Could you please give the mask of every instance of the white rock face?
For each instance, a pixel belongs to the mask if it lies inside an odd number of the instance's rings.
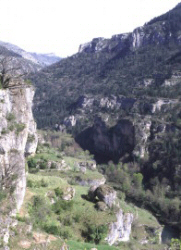
[[[152,122],[151,123],[151,118],[150,116],[146,116],[142,119],[138,120],[135,124],[135,129],[136,141],[136,145],[134,151],[134,155],[141,157],[139,158],[144,158],[146,152],[147,153],[148,153],[147,146],[146,148],[148,137],[149,139],[150,134],[150,130]]]
[[[159,99],[154,105],[153,103],[152,113],[155,113],[156,111],[160,111],[163,105],[169,105],[174,104],[178,102],[177,100],[162,99]]]
[[[90,42],[83,44],[82,43],[79,47],[79,51],[78,52],[80,53],[87,50],[90,51],[95,51],[93,52],[100,51],[105,47],[106,47],[107,44],[103,41],[107,39],[100,37],[100,38],[96,38],[94,39]]]
[[[181,72],[174,72],[171,77],[170,79],[166,79],[163,84],[165,86],[173,86],[179,84],[181,79]]]
[[[14,174],[16,174],[16,178],[12,184],[15,188],[14,194],[15,202],[15,211],[20,209],[24,198],[25,190],[26,186],[25,165],[24,153],[27,152],[30,154],[36,153],[35,152],[37,144],[36,125],[33,119],[32,111],[31,111],[34,92],[32,87],[17,87],[4,90],[2,88],[0,91],[0,143],[1,147],[0,162],[0,180],[3,179],[5,183],[2,185],[7,185],[5,180]],[[27,140],[30,133],[33,137],[34,141],[31,145],[27,146]]]
[[[75,195],[75,189],[74,188],[70,186],[71,187],[68,187],[64,190],[62,198],[64,200],[69,201],[73,199]]]
[[[74,115],[67,117],[64,119],[64,124],[66,127],[70,127],[71,126],[72,127],[76,125],[76,119]]]
[[[12,196],[13,197],[8,199],[10,209],[8,214],[0,214],[0,238],[7,246],[9,239],[9,228],[12,227],[12,223],[13,221],[11,217],[13,215],[14,216],[20,208],[23,202],[25,193],[26,185],[25,160],[24,153],[34,154],[36,150],[37,143],[36,124],[34,121],[31,108],[32,108],[32,102],[34,93],[34,89],[31,87],[22,86],[22,81],[21,79],[18,86],[17,80],[15,86],[8,89],[0,89],[0,181],[1,187],[9,192],[10,187],[13,191]],[[26,142],[30,134],[33,139],[31,142]]]
[[[123,213],[122,209],[119,209],[119,210],[116,215],[118,221],[111,223],[108,236],[106,239],[109,245],[112,245],[117,242],[122,241],[129,241],[131,232],[131,227],[133,220],[133,214],[131,213]]]
[[[133,33],[132,34],[132,40],[133,38],[132,44],[133,48],[140,48],[138,47],[142,46],[144,37],[145,35],[143,27],[142,27],[135,29]]]

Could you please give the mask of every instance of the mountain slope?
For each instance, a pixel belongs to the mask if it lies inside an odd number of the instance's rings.
[[[174,21],[180,18],[180,5],[179,5],[170,12],[174,19],[166,19],[167,14],[163,22],[158,19],[152,21],[142,27],[136,29],[131,33],[118,35],[114,36],[110,39],[97,38],[92,40],[90,43],[80,46],[80,52],[49,67],[42,71],[33,78],[37,88],[37,93],[35,97],[35,116],[37,113],[37,119],[39,127],[54,127],[56,123],[60,124],[63,120],[65,116],[75,113],[71,108],[73,103],[76,102],[81,95],[89,95],[97,96],[98,101],[102,97],[107,97],[111,95],[122,95],[132,97],[138,97],[142,94],[146,93],[147,97],[156,95],[149,92],[156,91],[160,93],[160,88],[164,89],[163,83],[167,79],[179,77],[180,72],[179,61],[180,63],[181,42],[179,25],[173,29],[171,24],[178,21]]]
[[[0,41],[0,45],[7,49],[8,50],[13,52],[19,55],[23,58],[28,60],[35,64],[36,64],[40,67],[43,67],[48,66],[60,60],[61,60],[61,58],[52,54],[41,54],[28,52],[15,45],[11,44],[6,42]]]

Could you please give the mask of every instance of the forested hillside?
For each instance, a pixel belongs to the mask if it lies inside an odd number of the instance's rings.
[[[179,4],[174,9],[163,15],[152,20],[141,27],[136,29],[131,33],[116,35],[110,39],[96,38],[89,43],[81,46],[78,53],[51,66],[44,69],[38,73],[30,76],[36,88],[34,112],[39,128],[49,128],[72,133],[79,144],[83,149],[87,149],[94,155],[98,163],[105,164],[100,166],[100,170],[108,176],[110,182],[114,183],[115,187],[126,194],[126,198],[152,211],[161,222],[181,229],[181,204],[180,200],[181,192],[180,186],[181,176],[181,104],[180,100],[181,90],[181,5]]]

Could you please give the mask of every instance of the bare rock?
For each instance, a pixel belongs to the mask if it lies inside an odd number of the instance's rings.
[[[108,237],[106,239],[110,246],[117,242],[122,241],[129,241],[130,236],[131,232],[131,228],[133,220],[133,214],[131,213],[123,213],[122,209],[119,209],[119,210],[116,215],[117,219],[117,221],[116,222],[112,222],[110,225]]]
[[[96,196],[100,199],[98,200],[105,202],[106,205],[111,208],[115,203],[116,197],[117,199],[117,194],[115,190],[111,187],[107,185],[102,185],[98,187],[95,192],[96,192]]]
[[[102,211],[106,211],[108,207],[107,206],[104,202],[100,201],[98,202],[97,202],[95,206],[97,210]]]
[[[67,187],[63,192],[62,199],[65,200],[69,201],[73,199],[75,195],[75,189],[74,188],[70,186],[71,187]]]

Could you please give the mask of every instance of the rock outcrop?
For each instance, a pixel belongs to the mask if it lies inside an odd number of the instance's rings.
[[[110,208],[114,205],[117,197],[117,194],[115,190],[111,187],[107,185],[103,185],[99,186],[95,191],[95,194],[98,198],[101,202],[102,201]]]
[[[98,178],[92,179],[94,178],[88,178],[90,177],[86,178],[81,178],[79,175],[75,180],[78,185],[85,186],[93,186],[97,188],[99,186],[105,184],[106,180],[104,177]]]
[[[19,86],[12,87],[5,89],[0,89],[0,157],[0,178],[1,190],[7,191],[9,199],[9,203],[10,208],[8,214],[14,215],[20,208],[23,202],[26,186],[25,154],[34,154],[37,146],[36,124],[34,121],[31,108],[32,108],[32,101],[34,93],[33,87],[27,86],[20,81]],[[7,222],[4,228],[8,228],[10,226]],[[11,199],[9,195],[12,197]]]
[[[74,198],[75,194],[75,189],[74,188],[70,186],[71,187],[68,187],[63,190],[62,199],[68,201],[72,200]]]
[[[133,214],[131,213],[123,213],[122,209],[119,209],[119,210],[116,215],[117,219],[117,221],[116,222],[112,222],[110,225],[108,237],[106,239],[110,246],[117,242],[122,241],[129,241],[130,236],[131,232],[131,227],[133,220]]]

